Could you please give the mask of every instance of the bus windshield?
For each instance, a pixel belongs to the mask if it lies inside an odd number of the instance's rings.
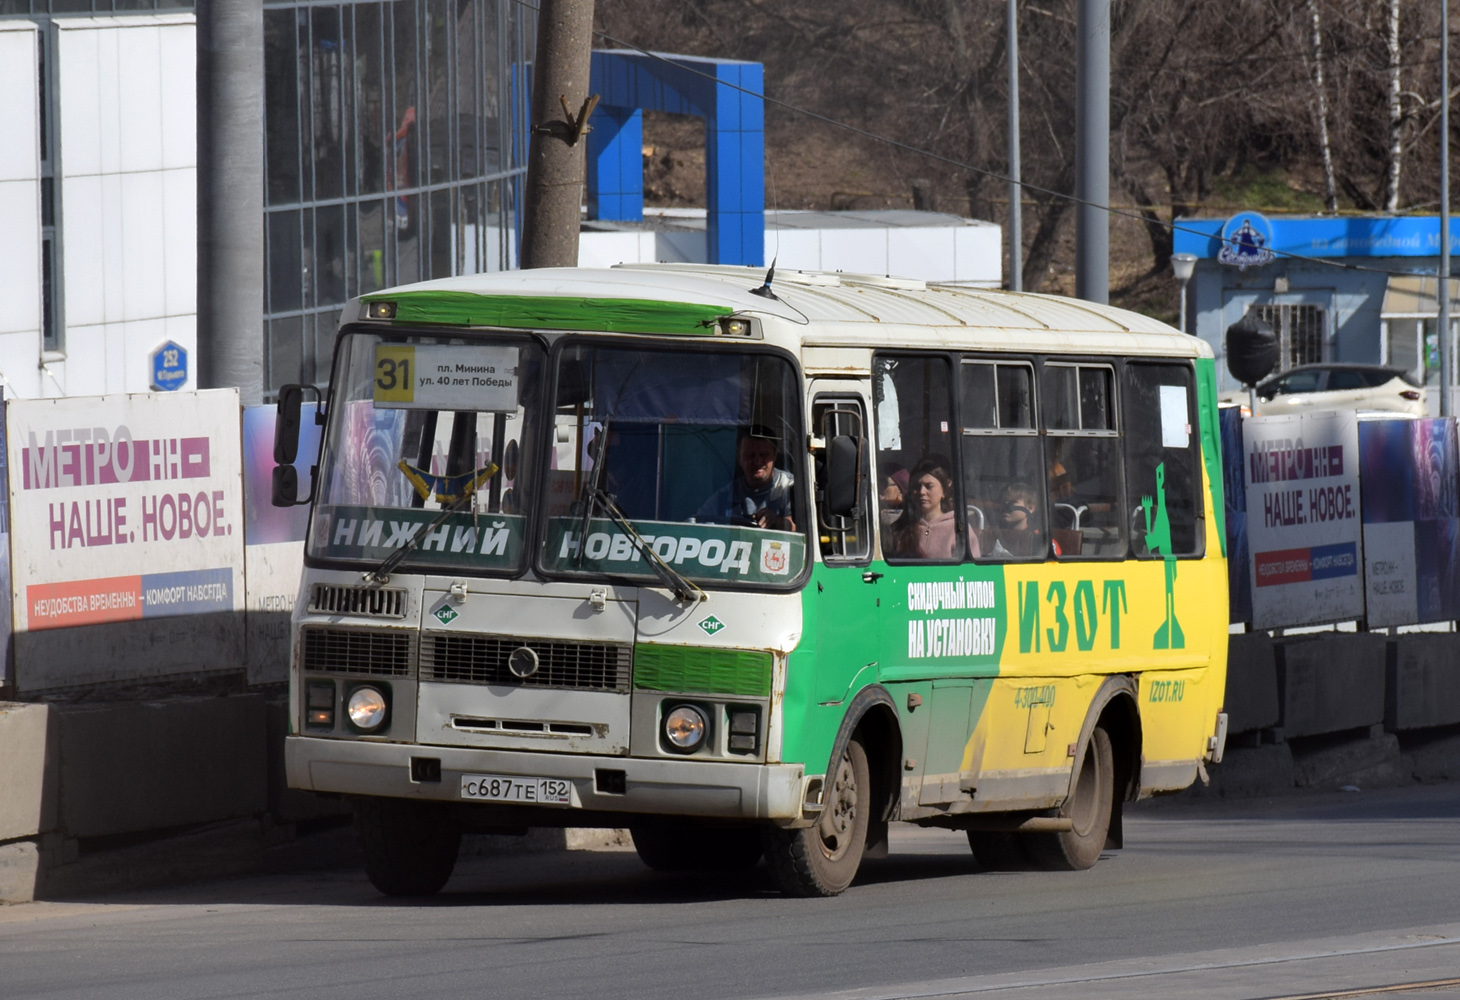
[[[352,333],[343,337],[308,552],[311,557],[379,564],[391,559],[419,571],[516,572],[526,553],[528,495],[545,356],[540,343],[522,336],[438,337],[407,336]]]
[[[796,370],[786,358],[768,353],[690,351],[577,342],[562,350],[555,377],[553,446],[544,499],[541,565],[548,574],[627,576],[661,580],[678,576],[704,587],[734,583],[785,585],[798,580],[805,562],[805,479],[800,470],[801,441]]]

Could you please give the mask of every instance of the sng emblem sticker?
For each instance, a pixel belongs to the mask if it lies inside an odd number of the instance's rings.
[[[447,603],[444,603],[432,612],[432,616],[436,618],[442,625],[447,625],[456,619],[459,615],[457,611]]]
[[[712,615],[698,622],[698,627],[708,635],[714,635],[725,627],[725,624]]]

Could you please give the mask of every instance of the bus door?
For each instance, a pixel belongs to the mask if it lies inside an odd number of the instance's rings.
[[[861,466],[859,508],[850,516],[832,514],[826,489],[826,447],[817,452],[814,530],[821,558],[811,581],[808,609],[814,620],[817,655],[816,704],[841,704],[876,675],[878,612],[881,596],[880,575],[872,571],[872,509],[866,387],[844,380],[821,380],[812,383],[811,432],[829,445],[834,436],[849,437],[857,443],[857,459]]]

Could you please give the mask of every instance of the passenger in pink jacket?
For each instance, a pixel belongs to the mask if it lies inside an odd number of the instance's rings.
[[[957,524],[954,483],[944,461],[931,457],[923,460],[911,472],[902,515],[890,526],[887,555],[935,560],[955,559],[961,556],[957,549]],[[971,529],[966,529],[969,556],[976,557],[980,555],[979,541]]]

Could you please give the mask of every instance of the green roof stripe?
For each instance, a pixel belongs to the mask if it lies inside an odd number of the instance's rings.
[[[772,655],[766,652],[687,646],[672,646],[656,644],[636,644],[633,667],[634,687],[639,690],[661,691],[682,694],[716,694],[743,697],[768,697],[771,689]]]
[[[710,335],[718,318],[734,312],[727,306],[632,299],[547,296],[486,295],[455,291],[411,291],[365,296],[364,302],[394,302],[397,307],[394,323],[403,324],[479,326],[527,329],[573,330],[631,333]]]

